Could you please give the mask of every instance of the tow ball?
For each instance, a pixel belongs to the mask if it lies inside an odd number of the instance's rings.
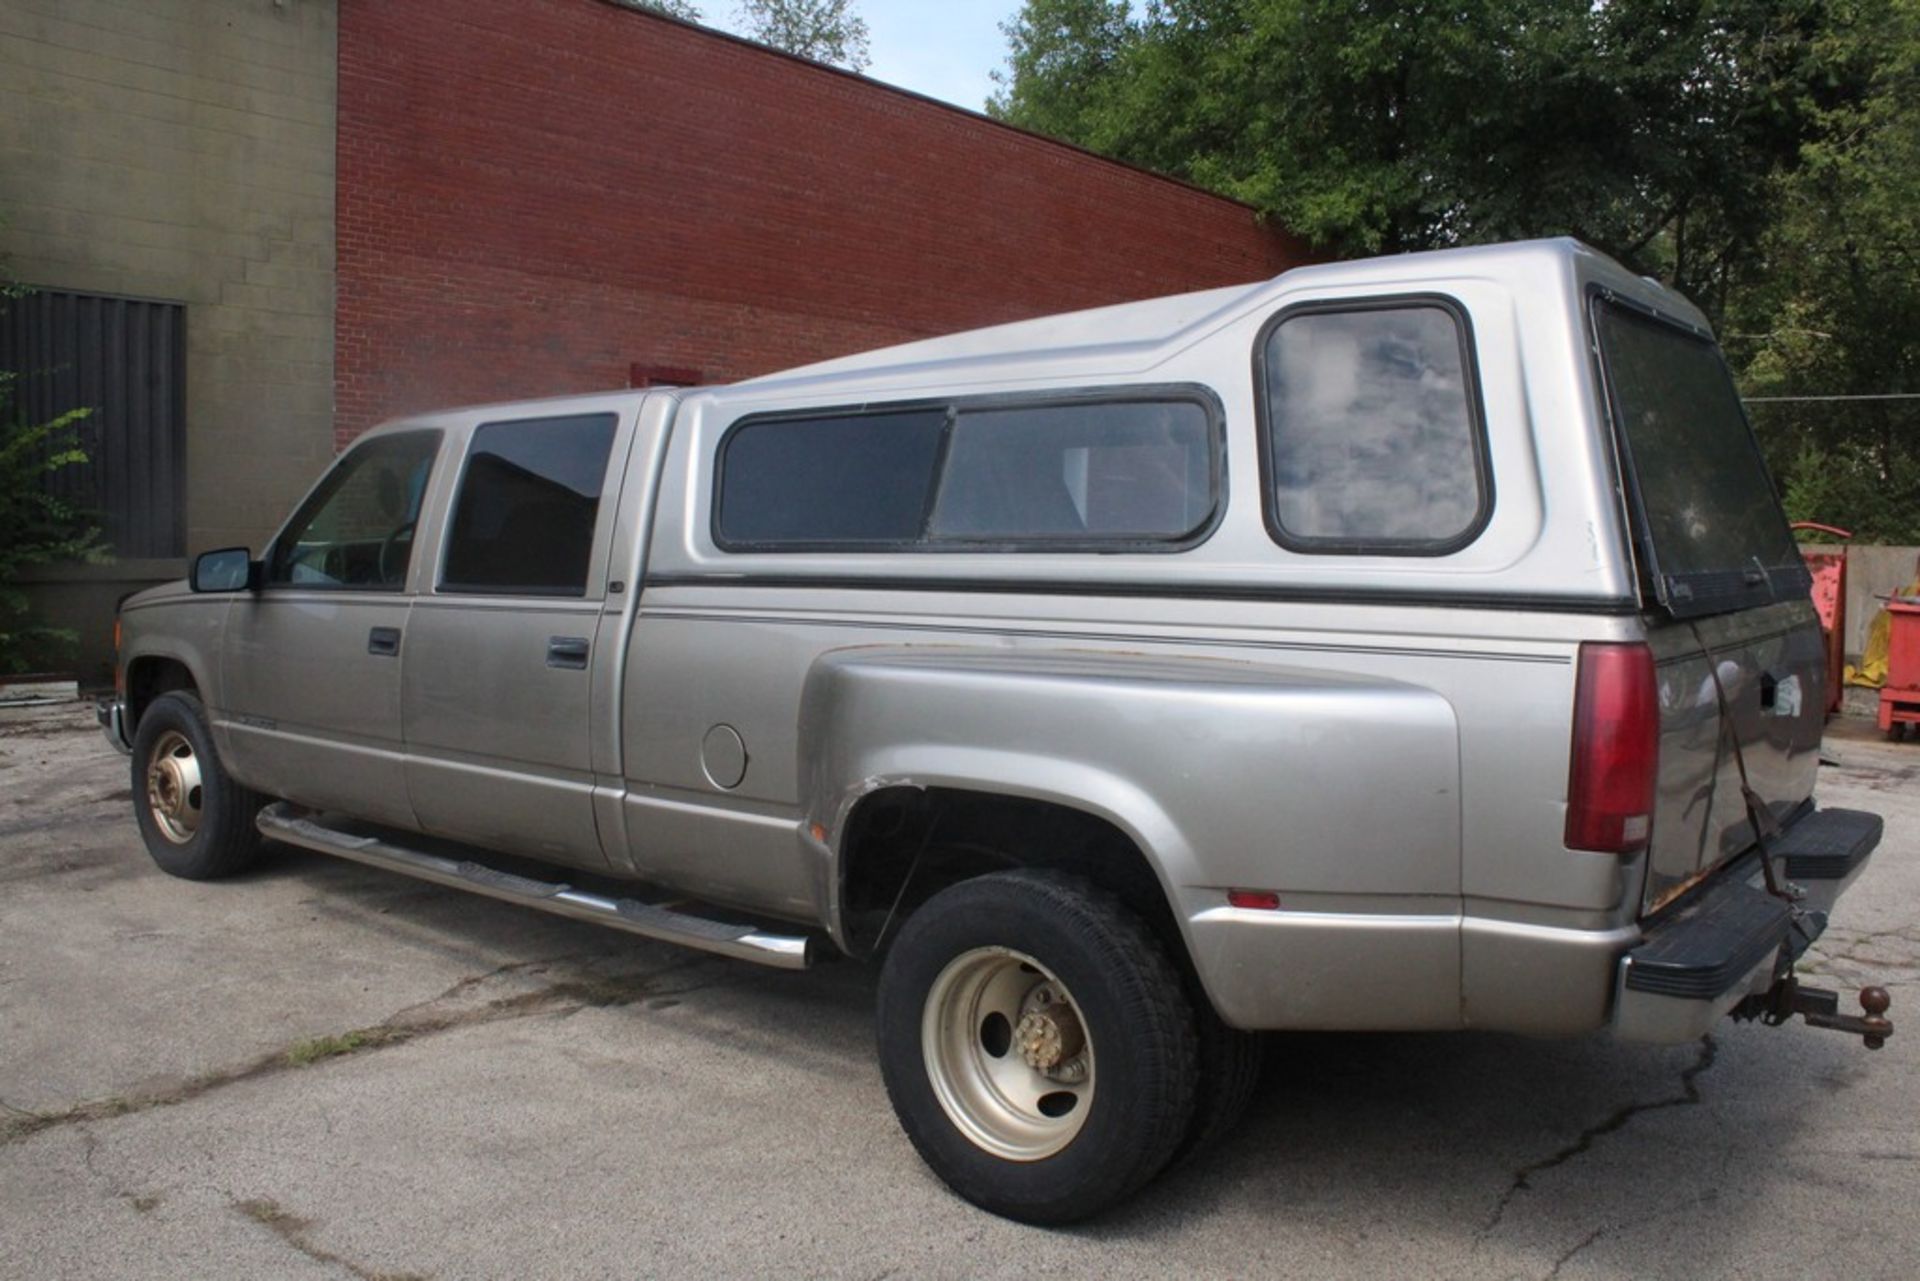
[[[1758,1019],[1769,1026],[1778,1026],[1801,1014],[1809,1026],[1834,1030],[1860,1036],[1867,1050],[1879,1050],[1893,1031],[1892,1023],[1886,1016],[1891,997],[1882,986],[1866,986],[1859,990],[1858,999],[1863,1012],[1859,1015],[1840,1014],[1838,992],[1805,986],[1790,973],[1765,993],[1750,996],[1732,1011],[1736,1019]]]

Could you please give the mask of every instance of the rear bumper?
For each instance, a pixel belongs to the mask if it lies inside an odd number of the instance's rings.
[[[1863,871],[1882,834],[1879,817],[1849,810],[1807,811],[1773,843],[1780,872],[1802,892],[1794,910],[1765,892],[1757,852],[1735,861],[1650,920],[1576,926],[1474,914],[1407,915],[1253,910],[1210,904],[1186,918],[1192,957],[1213,1007],[1230,1026],[1246,1030],[1420,1030],[1467,1027],[1537,1036],[1576,1036],[1611,1027],[1621,1039],[1674,1044],[1698,1038],[1750,993],[1766,991],[1779,971],[1822,931],[1836,901]]]
[[[131,755],[131,746],[127,731],[124,699],[115,695],[96,698],[96,718],[108,742],[121,754]]]
[[[1883,836],[1883,823],[1879,815],[1849,810],[1821,810],[1792,826],[1774,845],[1786,880],[1802,889],[1801,908],[1830,914],[1839,897],[1857,880]]]
[[[1621,1040],[1679,1044],[1703,1035],[1747,996],[1766,991],[1823,931],[1836,901],[1864,870],[1882,835],[1882,822],[1876,815],[1836,809],[1808,813],[1772,843],[1778,872],[1801,893],[1794,906],[1766,892],[1758,852],[1750,853],[1672,906],[1644,928],[1641,942],[1620,959],[1616,975],[1613,1026]]]

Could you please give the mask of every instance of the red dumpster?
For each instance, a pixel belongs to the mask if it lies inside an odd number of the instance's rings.
[[[1920,724],[1920,598],[1894,597],[1887,606],[1890,621],[1887,678],[1881,692],[1878,721],[1880,728],[1898,737],[1904,737],[1910,724]]]
[[[1839,710],[1843,700],[1845,609],[1847,573],[1847,541],[1851,538],[1850,532],[1819,523],[1807,521],[1792,524],[1793,531],[1813,530],[1838,537],[1843,541],[1837,548],[1804,546],[1800,550],[1812,577],[1811,595],[1819,617],[1825,642],[1828,669],[1826,713],[1830,716]]]

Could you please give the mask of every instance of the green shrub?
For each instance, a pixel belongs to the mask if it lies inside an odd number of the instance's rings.
[[[0,672],[19,673],[58,662],[79,640],[71,630],[51,627],[33,620],[29,599],[19,580],[23,569],[63,562],[103,563],[111,557],[89,512],[47,490],[46,478],[88,459],[78,439],[78,426],[92,411],[88,407],[71,410],[45,422],[33,423],[14,404],[14,391],[21,372],[0,370]],[[0,306],[25,291],[10,285],[0,289]]]

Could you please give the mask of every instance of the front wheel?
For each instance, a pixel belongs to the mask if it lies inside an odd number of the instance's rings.
[[[253,821],[265,799],[233,780],[217,757],[200,700],[188,693],[179,691],[159,695],[141,714],[132,744],[132,790],[138,823],[150,855],[165,872],[188,879],[207,880],[234,874],[254,862],[262,842]]]
[[[878,1020],[880,1062],[890,1098],[908,1136],[929,1166],[958,1194],[991,1211],[1030,1223],[1063,1223],[1091,1216],[1135,1191],[1165,1166],[1187,1132],[1195,1105],[1196,1029],[1178,974],[1144,923],[1117,901],[1083,881],[1047,872],[1024,870],[979,877],[938,893],[909,919],[886,958],[881,977]]]

